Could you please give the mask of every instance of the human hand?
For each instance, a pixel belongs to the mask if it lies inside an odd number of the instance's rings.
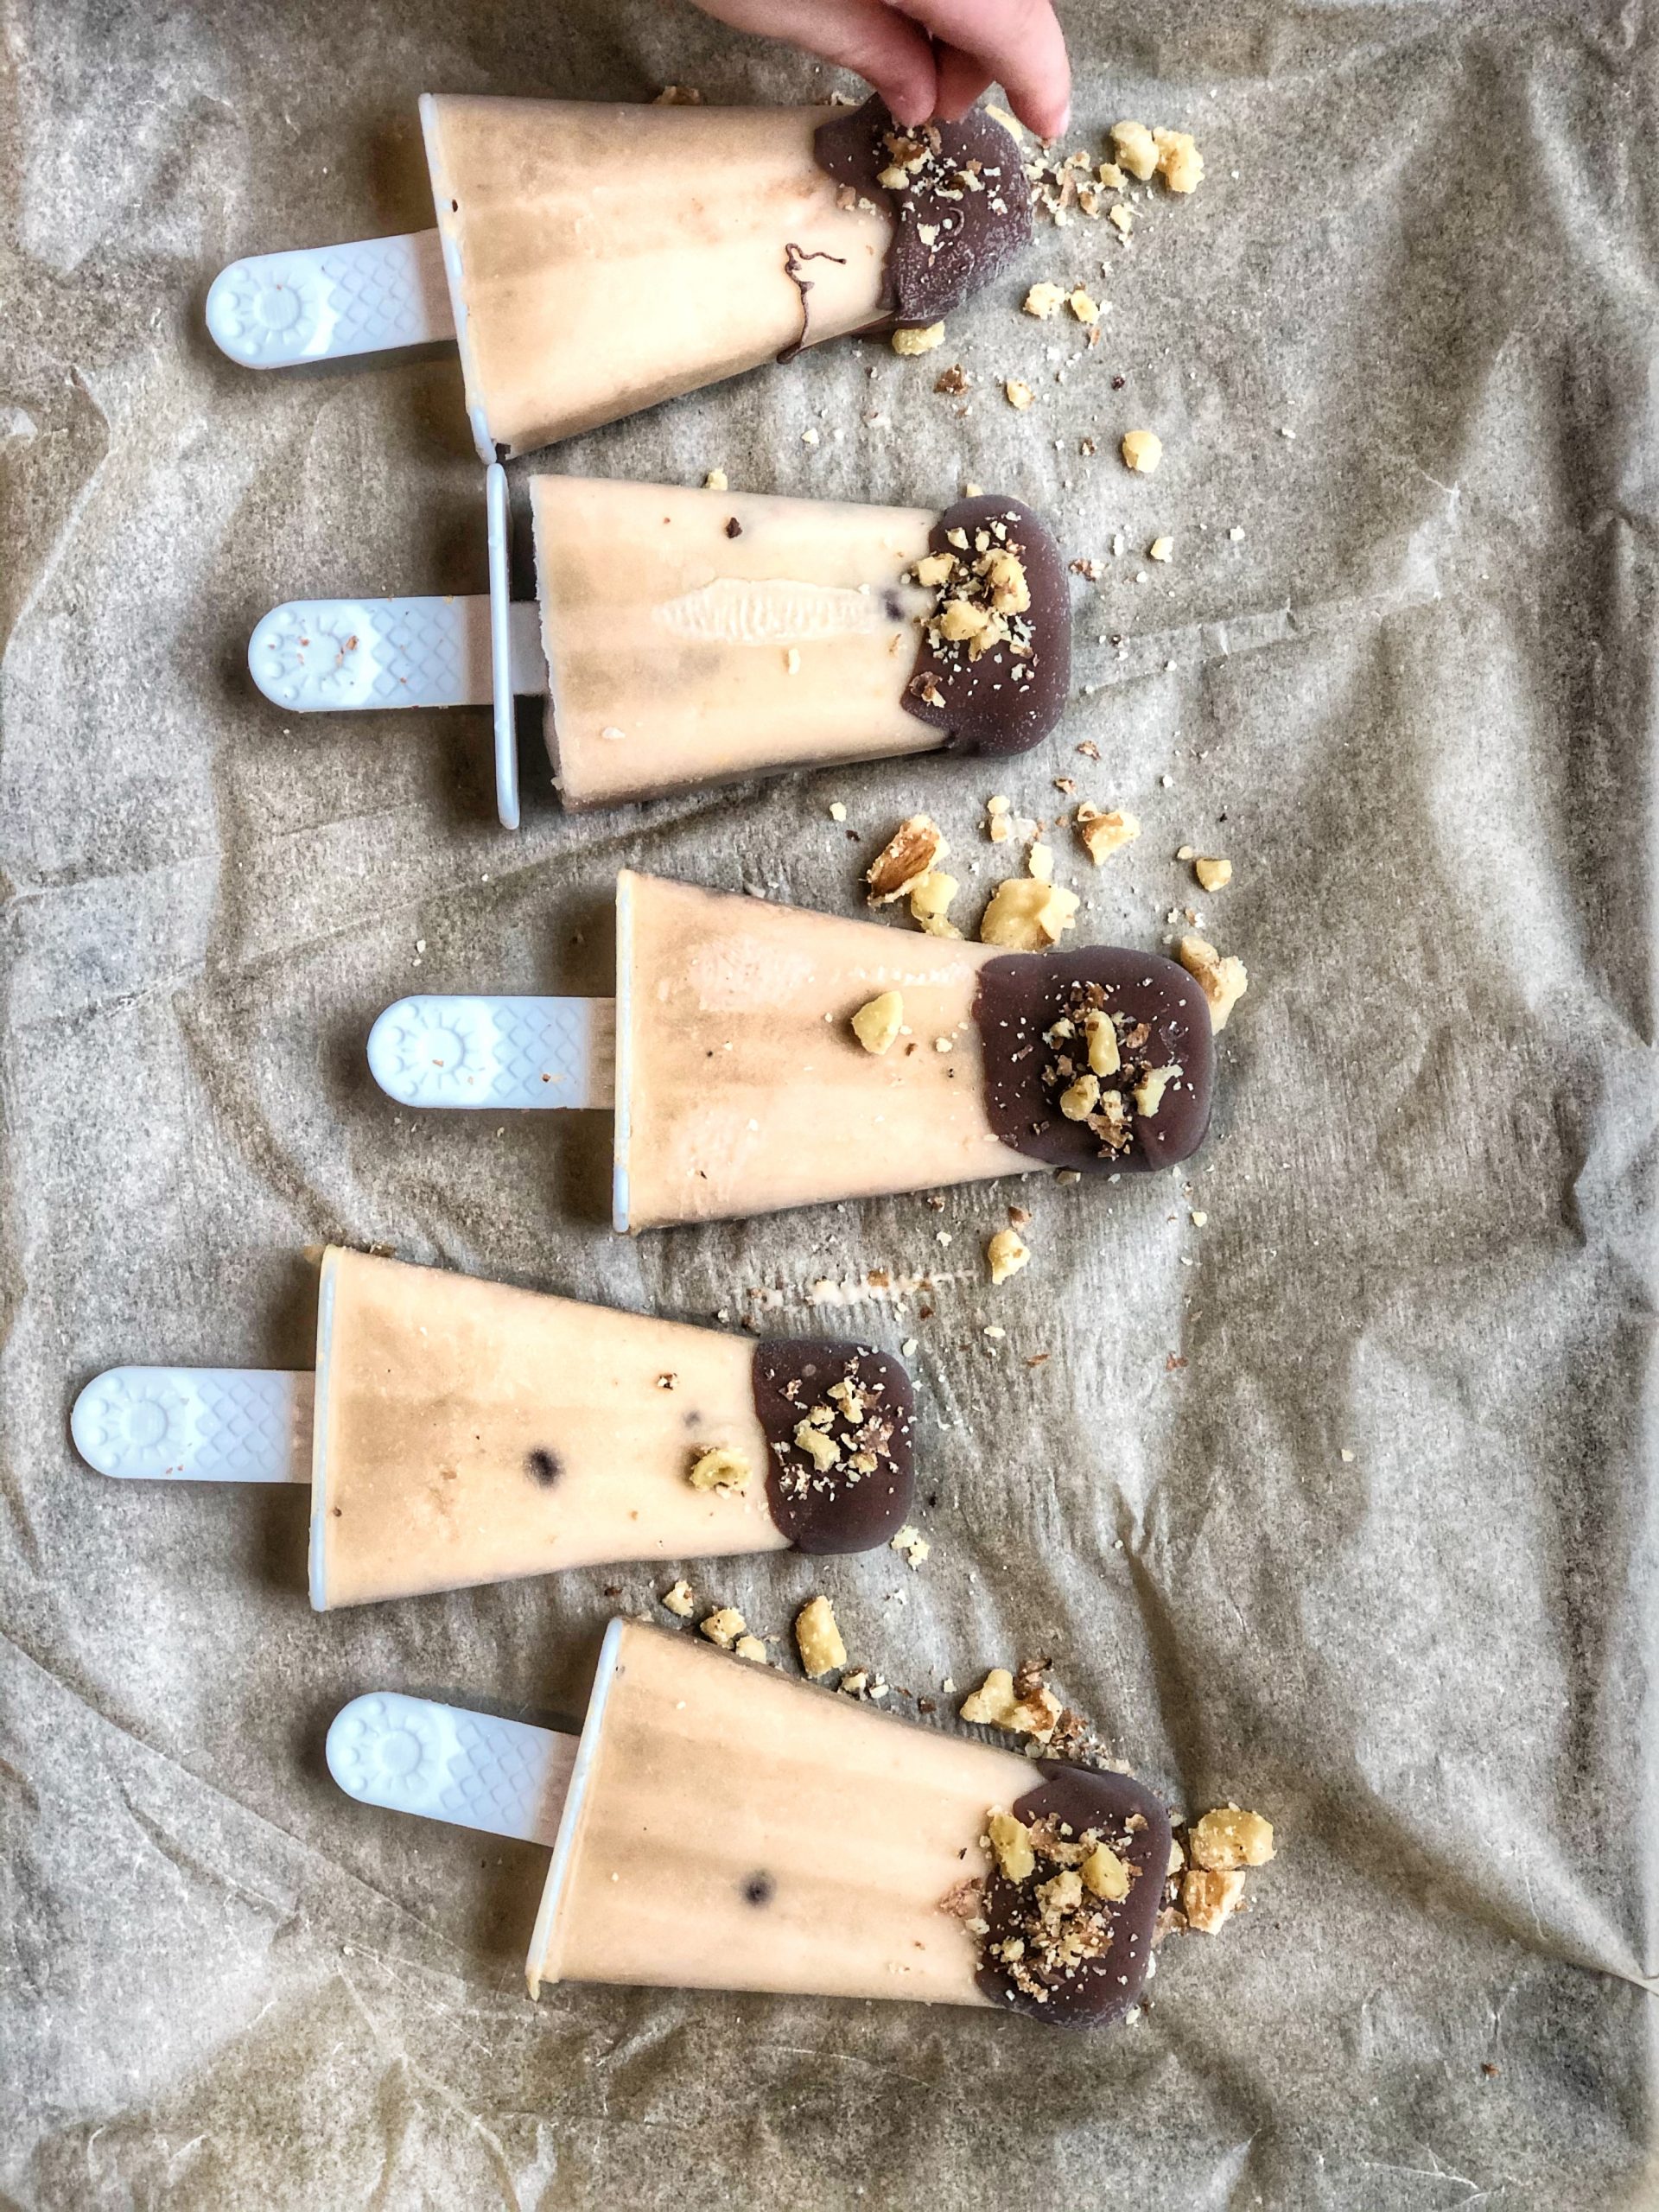
[[[1014,114],[1043,139],[1057,137],[1065,130],[1070,113],[1070,69],[1064,38],[1051,0],[696,0],[706,13],[738,29],[786,41],[863,77],[885,100],[897,121],[911,127],[932,118],[957,121],[994,80],[1001,84]]]

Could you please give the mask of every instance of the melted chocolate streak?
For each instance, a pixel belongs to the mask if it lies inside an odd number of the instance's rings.
[[[753,1369],[755,1408],[768,1440],[767,1498],[773,1522],[798,1550],[812,1554],[843,1554],[874,1548],[886,1542],[908,1517],[913,1486],[913,1396],[907,1370],[898,1359],[868,1348],[842,1342],[771,1340],[756,1344]],[[849,1426],[839,1410],[830,1433],[843,1448],[843,1465],[821,1474],[793,1440],[797,1426],[844,1376],[870,1395],[870,1411],[891,1428],[875,1470],[852,1479],[844,1461],[849,1444]],[[809,1478],[802,1489],[795,1482],[803,1473]]]
[[[1001,1142],[1033,1160],[1102,1174],[1173,1166],[1196,1152],[1208,1128],[1213,1090],[1215,1049],[1210,1014],[1200,988],[1184,969],[1161,956],[1099,945],[1065,954],[1010,954],[987,962],[982,969],[973,1013],[983,1050],[985,1110]],[[1108,1009],[1147,1024],[1153,1034],[1140,1056],[1155,1065],[1179,1065],[1182,1077],[1166,1090],[1155,1116],[1132,1116],[1132,1142],[1127,1153],[1103,1157],[1096,1134],[1061,1116],[1047,1096],[1043,1075],[1053,1055],[1043,1038],[1060,1014],[1067,988],[1077,981],[1098,983],[1106,994]]]
[[[1032,1885],[1014,1885],[995,1871],[987,1881],[982,1910],[988,1926],[976,1979],[982,1992],[999,2004],[1063,2026],[1094,2027],[1120,2019],[1138,2000],[1146,1979],[1170,1853],[1171,1827],[1166,1809],[1152,1793],[1129,1777],[1039,1760],[1042,1784],[1017,1801],[1012,1810],[1027,1826],[1046,1820],[1067,1823],[1077,1835],[1096,1829],[1134,1872],[1127,1897],[1107,1908],[1111,1942],[1100,1956],[1082,1961],[1069,1972],[1035,1973],[1050,1993],[1044,1999],[1018,1986],[992,1952],[1008,1937],[1023,1936],[1035,1885],[1053,1871],[1040,1861]],[[1127,1831],[1126,1822],[1136,1815],[1145,1825]]]
[[[829,261],[845,267],[845,257],[838,257],[823,251],[807,251],[795,243],[786,245],[785,267],[786,275],[797,288],[800,302],[802,321],[799,337],[779,353],[777,359],[780,364],[790,362],[810,343],[810,310],[808,307],[808,296],[814,288],[814,281],[802,276],[800,270],[806,262],[817,260]]]

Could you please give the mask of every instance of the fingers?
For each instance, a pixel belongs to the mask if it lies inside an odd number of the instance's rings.
[[[847,67],[865,79],[887,103],[897,120],[911,126],[931,118],[938,99],[938,72],[929,32],[885,0],[697,0],[706,13],[738,29],[789,41],[836,66]]]
[[[991,75],[975,58],[953,47],[940,45],[935,48],[938,70],[938,88],[935,113],[939,120],[957,122],[991,85]]]
[[[893,5],[944,46],[971,58],[986,77],[1001,83],[1014,114],[1040,136],[1047,139],[1061,136],[1070,118],[1071,73],[1065,42],[1051,0],[893,0]]]

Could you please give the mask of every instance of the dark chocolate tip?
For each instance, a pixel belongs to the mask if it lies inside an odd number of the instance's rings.
[[[987,1116],[1001,1142],[1036,1161],[1105,1174],[1154,1170],[1179,1164],[1196,1152],[1208,1128],[1213,1093],[1215,1047],[1208,1007],[1199,986],[1182,968],[1162,956],[1098,945],[1067,953],[1010,954],[991,960],[981,969],[974,1011],[982,1049]],[[1103,1103],[1120,1103],[1084,1122],[1067,1119],[1058,1109],[1058,1096],[1069,1080],[1065,1063],[1076,1046],[1047,1042],[1047,1033],[1081,1004],[1098,998],[1119,1033],[1120,1070],[1101,1080]],[[1166,1083],[1154,1115],[1145,1115],[1135,1105],[1134,1089],[1147,1071],[1173,1067],[1181,1071]]]
[[[887,1543],[907,1519],[912,1495],[914,1405],[910,1377],[901,1361],[877,1351],[845,1342],[766,1340],[755,1346],[753,1373],[756,1410],[768,1440],[767,1497],[774,1523],[797,1549],[812,1554],[855,1553]],[[820,1442],[811,1449],[797,1440],[803,1426]]]
[[[963,754],[1007,755],[1030,750],[1052,731],[1066,707],[1071,687],[1071,611],[1065,565],[1058,546],[1044,520],[1023,503],[1003,496],[982,495],[957,503],[943,515],[930,535],[929,553],[953,557],[972,597],[988,588],[976,565],[995,550],[1007,550],[1018,558],[1030,601],[1027,609],[1004,618],[1007,637],[971,659],[966,644],[938,640],[925,628],[903,704],[916,717],[946,732],[949,749]],[[946,600],[961,588],[954,581],[942,588]]]
[[[537,1447],[527,1454],[525,1463],[526,1472],[540,1487],[550,1488],[556,1483],[562,1472],[561,1462],[555,1453]]]
[[[1061,2026],[1093,2027],[1111,2024],[1138,2003],[1147,1976],[1169,1860],[1172,1828],[1166,1809],[1154,1795],[1131,1777],[1039,1760],[1043,1783],[1018,1800],[1011,1809],[1025,1825],[1065,1823],[1077,1838],[1093,1830],[1132,1871],[1128,1893],[1121,1902],[1088,1898],[1085,1917],[1092,1930],[1108,1938],[1097,1955],[1048,1962],[1043,1955],[1035,1891],[1060,1868],[1043,1856],[1040,1831],[1033,1839],[1038,1867],[1028,1881],[1015,1885],[994,1868],[986,1884],[982,1913],[988,1924],[976,1977],[978,1986],[995,2003]],[[1015,1967],[999,1960],[996,1949],[1010,1939],[1024,1940],[1027,1950]]]
[[[743,1894],[747,1901],[753,1906],[761,1907],[768,1904],[775,1892],[775,1883],[770,1875],[763,1872],[759,1872],[747,1878],[743,1885]]]
[[[877,95],[860,107],[834,117],[815,132],[815,159],[828,175],[890,213],[894,226],[886,263],[881,304],[888,329],[899,324],[931,325],[992,280],[1028,245],[1032,233],[1031,192],[1020,151],[1012,137],[985,111],[976,107],[957,123],[933,123],[906,130]],[[886,188],[877,179],[895,162],[889,137],[903,140],[920,159],[904,162],[910,181],[903,189]]]

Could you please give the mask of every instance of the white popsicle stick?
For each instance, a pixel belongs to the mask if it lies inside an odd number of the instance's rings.
[[[576,1737],[387,1691],[358,1697],[341,1709],[329,1727],[325,1751],[330,1772],[342,1790],[360,1802],[445,1821],[489,1834],[553,1846],[578,1748]]]
[[[499,818],[505,828],[517,829],[520,817],[514,708],[514,643],[510,591],[511,518],[505,472],[498,461],[486,467],[486,482],[495,771]],[[535,647],[542,663],[545,689],[546,663],[541,653],[537,627]]]
[[[249,667],[257,686],[272,703],[296,713],[423,707],[488,706],[495,696],[490,601],[484,595],[365,600],[315,600],[283,603],[264,616],[249,641]],[[509,607],[507,616],[509,679],[512,694],[528,696],[545,695],[549,682],[537,605],[526,601]]]
[[[105,1371],[85,1386],[70,1416],[73,1440],[80,1456],[98,1472],[123,1478],[308,1484],[311,1478],[315,1378],[311,1373],[130,1366]]]
[[[247,257],[230,264],[214,279],[205,312],[209,332],[224,353],[245,365],[262,370],[454,339],[455,328],[441,237],[432,230],[403,236]]]
[[[602,999],[435,996],[404,998],[385,1009],[372,1026],[367,1046],[369,1066],[378,1086],[400,1104],[420,1107],[505,1109],[611,1109],[614,1096],[614,1001]]]

